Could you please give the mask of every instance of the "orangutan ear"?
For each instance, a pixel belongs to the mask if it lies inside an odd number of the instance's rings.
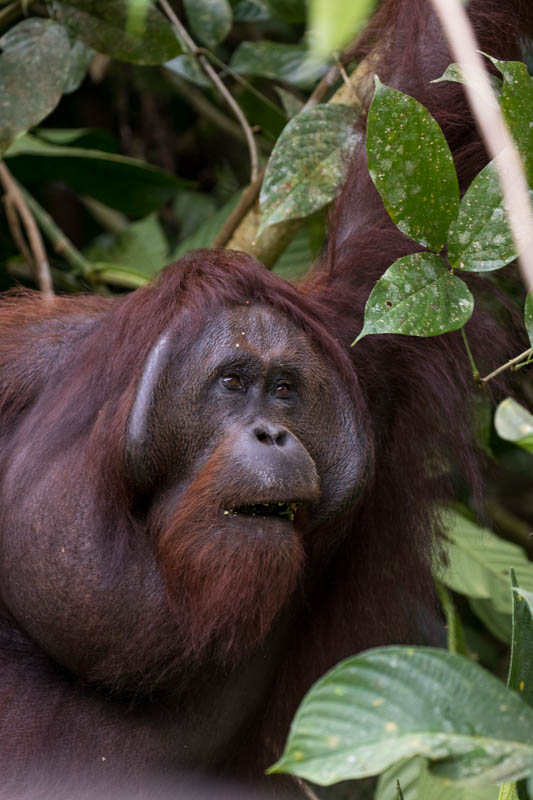
[[[172,336],[166,331],[160,336],[147,357],[137,388],[127,424],[124,457],[127,479],[132,489],[142,493],[149,489],[154,479],[151,468],[149,453],[150,453],[151,429],[150,419],[154,404],[156,389],[167,362]]]

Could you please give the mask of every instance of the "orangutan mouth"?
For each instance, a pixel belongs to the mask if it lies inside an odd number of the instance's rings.
[[[247,515],[245,516],[276,517],[293,523],[295,514],[303,504],[296,502],[274,502],[268,503],[249,504],[224,510],[224,516]]]

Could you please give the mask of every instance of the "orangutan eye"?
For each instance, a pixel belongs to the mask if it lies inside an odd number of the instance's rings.
[[[275,387],[273,394],[277,397],[281,398],[286,397],[290,394],[291,390],[291,385],[287,382],[279,382]]]
[[[236,374],[229,374],[222,376],[222,382],[225,387],[230,390],[243,390],[244,386],[242,381],[240,377]]]

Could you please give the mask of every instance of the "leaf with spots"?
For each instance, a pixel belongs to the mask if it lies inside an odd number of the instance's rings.
[[[480,171],[461,200],[458,216],[450,228],[448,244],[448,255],[451,265],[455,268],[467,271],[482,272],[496,270],[506,265],[516,258],[517,250],[508,224],[498,177],[493,160]]]
[[[533,295],[531,291],[529,291],[526,298],[524,313],[524,319],[526,328],[531,346],[533,347]]]
[[[286,125],[273,150],[268,163],[260,197],[262,219],[258,234],[269,226],[285,220],[305,217],[328,204],[333,198],[337,188],[344,176],[348,158],[360,137],[354,129],[358,114],[350,107],[338,104],[315,106],[297,115]]]
[[[376,91],[368,113],[367,140],[366,146],[370,175],[383,200],[386,209],[396,226],[406,235],[434,251],[440,252],[445,244],[448,228],[456,216],[459,202],[459,191],[457,178],[450,150],[441,129],[424,106],[408,95],[383,85],[376,76]]]
[[[375,775],[402,759],[420,755],[430,759],[432,773],[464,784],[499,783],[505,780],[517,780],[529,774],[533,760],[533,711],[516,692],[510,690],[491,674],[463,657],[443,650],[425,647],[384,647],[367,651],[338,665],[313,686],[296,713],[282,758],[271,768],[270,772],[289,772],[321,785],[330,785],[339,781]]]
[[[90,47],[115,59],[143,65],[159,65],[173,58],[181,52],[181,47],[171,25],[159,10],[152,4],[148,7],[141,31],[128,29],[129,5],[128,0],[66,0],[48,0],[47,7],[51,16],[67,28],[72,37],[80,40]]]
[[[184,5],[189,24],[193,32],[206,46],[214,49],[219,43],[225,39],[231,29],[233,20],[231,7],[228,0],[184,0]]]
[[[495,418],[495,427],[498,434],[502,439],[513,442],[529,452],[533,453],[533,415],[512,398],[506,398],[499,405],[496,411]]]
[[[529,183],[533,185],[533,77],[530,76],[524,63],[516,61],[501,61],[497,59],[491,58],[492,62],[503,75],[503,84],[500,99],[500,104],[504,117],[517,145],[524,162]]]
[[[353,344],[368,334],[387,333],[396,333],[417,336],[433,336],[461,328],[473,313],[474,300],[465,282],[451,274],[439,256],[431,253],[416,253],[402,258],[392,264],[376,284],[366,303],[363,329]]]
[[[71,46],[67,33],[63,27],[50,20],[29,18],[16,25],[0,38],[0,101],[1,105],[0,128],[0,157],[14,140],[44,119],[55,107],[60,99],[71,69]]]

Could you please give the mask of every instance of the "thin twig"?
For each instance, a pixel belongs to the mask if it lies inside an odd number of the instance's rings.
[[[183,25],[169,4],[167,0],[158,0],[168,18],[177,29],[180,36],[191,52],[197,59],[202,68],[213,84],[220,92],[236,116],[245,134],[250,156],[250,182],[254,183],[257,179],[258,167],[258,153],[252,130],[245,116],[240,107],[217,73],[192,39]]]
[[[481,379],[483,383],[487,382],[498,375],[504,371],[521,362],[533,355],[533,348],[528,348],[527,350],[507,362],[499,367],[489,374]]]
[[[463,74],[465,82],[465,91],[488,153],[494,159],[502,191],[509,224],[519,256],[519,261],[527,286],[533,286],[533,212],[530,202],[528,187],[519,153],[504,120],[478,49],[472,27],[460,0],[431,0],[435,11],[439,18],[453,55]]]
[[[6,27],[12,22],[22,15],[23,11],[22,5],[20,0],[16,0],[0,11],[0,28]]]
[[[220,70],[228,75],[256,97],[282,118],[286,117],[285,112],[265,95],[257,89],[251,83],[216,56],[212,51],[206,48],[198,48],[198,53],[204,55],[211,61],[220,68]]]
[[[244,217],[255,202],[260,192],[265,170],[263,168],[254,182],[249,185],[243,192],[238,204],[229,216],[213,241],[211,246],[215,248],[223,248],[230,240],[233,234]]]
[[[331,88],[332,88],[339,76],[339,70],[337,64],[333,64],[328,70],[312,92],[305,104],[302,110],[306,110],[308,108],[321,102]]]
[[[65,235],[47,211],[21,186],[18,187],[32,213],[57,253],[61,255],[74,269],[78,273],[85,277],[89,277],[93,269],[91,264],[81,253]]]
[[[0,160],[0,180],[4,188],[8,203],[15,209],[21,220],[28,239],[31,252],[31,261],[34,265],[37,283],[42,293],[50,297],[54,294],[49,262],[39,229],[24,197],[19,187],[4,162]],[[22,249],[22,253],[26,258],[26,253]]]
[[[474,380],[479,381],[480,379],[480,374],[474,359],[468,340],[464,326],[460,330],[465,347],[466,351],[473,374]]]
[[[241,126],[212,103],[199,91],[196,90],[185,80],[171,71],[167,71],[166,78],[176,90],[180,93],[190,106],[202,116],[209,120],[226,133],[241,142],[246,142],[246,136]],[[259,148],[269,154],[273,146],[260,137],[258,141]]]

